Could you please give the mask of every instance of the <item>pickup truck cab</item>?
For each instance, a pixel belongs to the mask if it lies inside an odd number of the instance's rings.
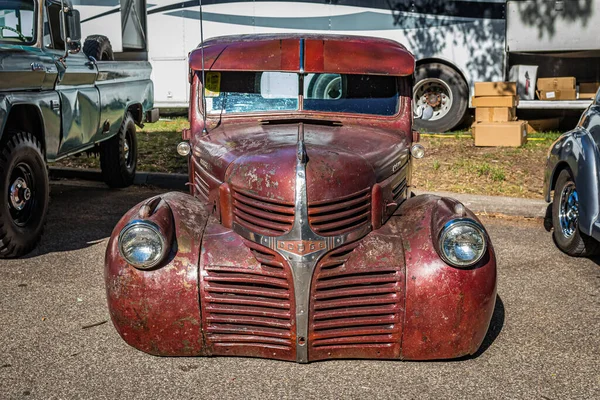
[[[190,54],[190,127],[177,151],[188,156],[191,194],[167,193],[137,204],[122,218],[111,235],[106,254],[105,275],[108,304],[113,324],[127,343],[148,353],[165,356],[251,356],[303,362],[335,358],[360,358],[425,360],[460,357],[476,352],[486,335],[496,300],[496,260],[488,235],[476,216],[458,201],[429,195],[411,196],[411,171],[414,157],[423,157],[423,149],[412,130],[412,86],[415,63],[413,55],[395,41],[353,36],[291,34],[234,36],[209,39]]]
[[[148,62],[101,61],[112,56],[106,37],[93,36],[83,46],[97,53],[90,54],[81,53],[79,14],[68,0],[8,0],[0,3],[0,258],[20,256],[31,250],[40,238],[48,206],[49,191],[46,165],[59,159],[84,152],[99,153],[104,180],[110,187],[125,187],[133,182],[137,159],[136,125],[157,118],[157,110],[153,110],[153,85],[150,79],[151,67]]]

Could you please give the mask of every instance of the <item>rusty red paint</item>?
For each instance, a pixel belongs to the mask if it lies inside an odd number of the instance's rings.
[[[136,218],[142,203],[130,210],[116,226],[109,242],[106,254],[105,275],[107,297],[110,314],[115,327],[124,340],[131,345],[150,354],[180,356],[203,355],[205,346],[202,335],[200,309],[198,302],[198,276],[197,272],[201,237],[208,214],[201,202],[188,195],[177,193],[169,193],[162,196],[161,202],[172,210],[172,221],[161,221],[160,225],[170,225],[175,228],[176,245],[174,254],[168,257],[166,262],[149,271],[139,270],[126,263],[119,253],[117,240],[119,232],[130,221]]]
[[[230,355],[271,358],[294,361],[296,354],[295,346],[296,338],[294,319],[295,310],[294,291],[291,273],[285,260],[275,252],[244,240],[238,235],[212,220],[205,231],[200,264],[200,286],[202,313],[204,317],[202,326],[206,339],[206,351],[212,355]]]
[[[432,196],[409,197],[411,181],[410,145],[419,137],[412,129],[410,78],[415,59],[400,45],[376,39],[335,36],[267,36],[212,40],[205,45],[206,63],[217,70],[298,70],[300,39],[305,38],[306,71],[396,74],[400,97],[398,113],[392,116],[304,111],[211,115],[203,122],[201,73],[192,70],[190,101],[190,130],[184,132],[192,147],[189,164],[191,196],[175,193],[164,194],[159,202],[144,202],[131,209],[116,226],[107,248],[105,274],[109,308],[114,325],[127,343],[148,353],[160,355],[221,355],[261,357],[292,361],[307,347],[309,361],[337,358],[373,358],[422,360],[458,357],[475,353],[485,336],[496,301],[496,262],[491,242],[484,258],[474,267],[462,269],[449,266],[438,256],[437,239],[444,224],[454,218],[478,219],[456,201]],[[137,270],[125,262],[118,251],[118,234],[125,225],[140,216],[153,220],[174,238],[171,253],[161,265],[149,271]],[[296,205],[299,132],[302,128],[306,158],[305,171],[308,220],[300,222],[321,236],[317,239],[277,238],[291,231],[298,218]],[[295,288],[291,262],[279,253],[281,245],[291,255],[310,257],[340,237],[360,231],[366,235],[334,247],[317,262],[311,281],[304,288]],[[298,334],[296,294],[303,289],[309,292],[307,337]],[[254,234],[274,238],[271,247],[251,240]],[[199,51],[190,56],[191,69],[199,69]],[[246,229],[253,234],[242,239],[235,227]]]
[[[304,73],[329,73],[409,76],[414,72],[415,64],[414,57],[405,47],[394,41],[383,39],[349,36],[308,34],[301,37],[304,41]],[[191,52],[189,57],[191,70],[202,70],[202,56],[204,56],[204,65],[207,70],[226,71],[275,71],[300,72],[300,49],[301,43],[299,35],[250,35],[215,38],[205,41],[204,52],[199,48]]]

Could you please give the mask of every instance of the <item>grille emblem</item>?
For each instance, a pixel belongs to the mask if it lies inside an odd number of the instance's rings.
[[[303,256],[317,252],[327,250],[327,241],[292,240],[277,240],[277,250],[286,252],[294,254],[299,256]]]

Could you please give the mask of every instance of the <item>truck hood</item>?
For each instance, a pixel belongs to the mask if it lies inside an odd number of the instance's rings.
[[[357,125],[336,126],[304,123],[304,142],[307,156],[306,169],[308,202],[336,199],[358,192],[390,176],[407,157],[410,144],[408,137],[400,132]],[[238,124],[213,131],[194,146],[194,156],[199,156],[214,177],[221,181],[228,182],[237,188],[251,192],[261,197],[293,203],[297,156],[298,135],[299,123],[257,125],[257,123],[246,125]]]

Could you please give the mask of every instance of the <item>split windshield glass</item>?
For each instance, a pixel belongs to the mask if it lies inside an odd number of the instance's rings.
[[[14,44],[24,44],[28,45],[35,43],[35,5],[33,0],[29,1],[21,0],[22,1],[12,0],[4,0],[0,2],[0,42]]]
[[[206,73],[206,105],[209,114],[222,113],[242,113],[284,111],[294,111],[299,109],[299,93],[303,94],[303,110],[315,111],[368,114],[377,115],[393,115],[397,113],[399,96],[395,77],[388,76],[331,74],[309,74],[301,75],[294,73],[272,72],[219,72],[211,71]]]

